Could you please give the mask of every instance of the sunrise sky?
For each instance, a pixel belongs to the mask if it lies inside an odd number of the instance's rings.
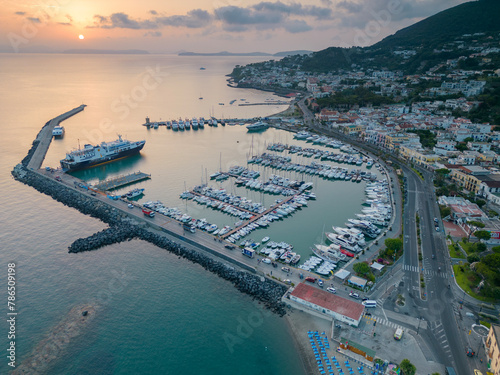
[[[71,49],[142,49],[154,53],[176,53],[180,51],[211,52],[225,51],[236,52],[249,52],[256,51],[273,53],[281,51],[304,49],[314,51],[334,46],[370,45],[402,28],[443,10],[467,1],[464,0],[304,0],[300,2],[289,1],[217,0],[209,1],[193,0],[173,1],[151,0],[134,1],[126,0],[18,0],[20,1],[1,1],[0,25],[1,33],[0,52],[55,52]]]

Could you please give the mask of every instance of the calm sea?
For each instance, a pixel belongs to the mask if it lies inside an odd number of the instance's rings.
[[[63,123],[66,133],[63,139],[53,141],[43,165],[56,167],[66,152],[81,145],[116,139],[118,134],[130,140],[147,140],[142,155],[78,173],[79,177],[91,182],[138,170],[152,174],[152,179],[136,185],[146,189],[142,201],[159,200],[169,207],[177,207],[197,218],[205,217],[219,225],[233,224],[237,219],[179,199],[180,192],[206,181],[206,176],[220,169],[226,170],[233,165],[245,165],[249,155],[263,152],[270,142],[297,143],[290,133],[273,129],[254,135],[247,134],[245,127],[238,125],[175,133],[163,127],[149,130],[142,126],[147,115],[153,121],[195,117],[246,118],[270,115],[286,108],[282,106],[238,106],[244,103],[260,103],[280,99],[269,93],[227,87],[226,76],[235,65],[260,61],[256,58],[210,58],[157,55],[54,55],[0,54],[0,131],[2,142],[0,150],[0,187],[4,198],[1,213],[0,281],[7,285],[7,262],[15,262],[17,266],[17,362],[27,357],[74,306],[89,302],[99,304],[98,317],[77,339],[58,351],[49,374],[302,374],[302,369],[284,320],[267,313],[228,283],[194,265],[142,241],[133,241],[78,255],[67,253],[67,248],[74,240],[105,228],[104,224],[63,205],[13,180],[9,172],[25,155],[38,131],[46,121],[83,103],[88,105],[84,111]],[[273,173],[314,182],[317,200],[288,219],[248,236],[258,240],[267,235],[278,241],[289,241],[306,259],[312,244],[322,242],[331,225],[341,225],[361,209],[364,183],[335,182],[255,167],[267,178]],[[235,187],[230,179],[222,184],[209,182],[237,195],[243,195],[269,206],[277,198]],[[6,319],[2,319],[0,341],[5,354],[8,347]],[[0,358],[0,374],[8,371],[6,355]],[[7,297],[4,291],[3,314],[7,315]],[[296,162],[308,163],[312,160],[296,158]]]

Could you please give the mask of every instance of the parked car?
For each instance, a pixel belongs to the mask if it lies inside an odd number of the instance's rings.
[[[305,278],[305,281],[312,282],[310,283],[314,283],[316,282],[316,278],[309,276]]]
[[[436,231],[439,232],[440,231],[440,227],[438,226],[436,226]]]
[[[352,292],[352,290],[349,294],[350,297],[357,299],[359,299],[359,294],[355,292]]]
[[[284,272],[288,272],[286,273],[290,272],[290,268],[288,267],[283,267],[280,269]]]
[[[291,280],[289,279],[285,279],[282,281],[286,284],[290,285],[291,284]]]
[[[336,293],[336,289],[332,287],[328,287],[326,290],[331,293],[335,294]]]
[[[317,282],[320,287],[323,287],[324,283],[320,278]]]
[[[271,264],[271,260],[268,258],[264,258],[262,261],[262,263],[269,264]]]

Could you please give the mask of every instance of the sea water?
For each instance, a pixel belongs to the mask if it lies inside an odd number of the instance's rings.
[[[16,262],[16,307],[18,312],[16,330],[16,364],[22,362],[74,306],[89,302],[98,306],[97,316],[77,337],[58,349],[48,373],[157,374],[301,374],[303,370],[284,320],[264,310],[248,296],[240,293],[230,284],[198,266],[142,241],[135,240],[86,253],[68,254],[67,248],[76,239],[106,228],[104,223],[81,214],[14,180],[9,172],[26,154],[35,136],[46,121],[81,104],[87,104],[87,109],[62,123],[66,130],[64,138],[53,141],[43,165],[56,167],[67,151],[80,146],[114,140],[119,134],[131,141],[145,139],[147,143],[140,155],[77,173],[82,179],[92,182],[140,170],[151,174],[151,179],[133,186],[145,188],[145,196],[139,201],[158,200],[171,207],[177,207],[197,218],[205,217],[221,226],[234,224],[235,218],[179,199],[180,192],[207,181],[209,173],[235,165],[245,165],[249,155],[264,152],[267,144],[274,142],[306,144],[292,139],[291,133],[274,129],[252,135],[241,125],[175,132],[164,127],[148,129],[141,125],[148,115],[152,121],[205,117],[250,119],[270,115],[286,108],[282,106],[237,106],[242,103],[260,103],[280,99],[271,93],[227,87],[225,75],[236,65],[259,61],[255,58],[208,58],[159,55],[82,55],[2,54],[0,76],[1,139],[0,184],[3,197],[1,238],[2,243],[0,280],[7,285],[7,263]],[[330,225],[340,225],[360,210],[364,183],[333,182],[289,173],[290,178],[312,181],[318,199],[289,218],[249,235],[258,239],[267,235],[276,240],[290,242],[302,256],[310,256],[309,246],[322,241]],[[234,187],[234,181],[221,183],[207,182],[270,206],[277,197]],[[7,326],[4,318],[0,343],[8,349]],[[5,373],[9,368],[5,355],[0,361],[0,372]],[[278,172],[255,166],[266,177]],[[7,313],[7,296],[4,291],[4,312]],[[312,160],[296,160],[307,164]]]

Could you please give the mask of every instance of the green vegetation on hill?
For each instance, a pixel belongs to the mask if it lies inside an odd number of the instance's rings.
[[[378,95],[368,89],[361,87],[342,91],[328,97],[317,99],[317,103],[321,108],[344,109],[349,109],[355,105],[366,106],[370,104],[374,106],[379,106],[383,104],[389,104],[394,103],[392,99],[388,97]]]
[[[389,49],[397,47],[410,48],[425,46],[433,48],[439,45],[450,41],[465,34],[472,34],[480,32],[495,32],[500,30],[500,2],[496,0],[482,0],[478,1],[472,1],[459,5],[436,14],[406,28],[400,30],[394,34],[385,38],[371,47]]]
[[[446,10],[401,30],[377,43],[372,46],[362,48],[358,47],[348,48],[330,47],[302,58],[302,69],[306,71],[317,72],[337,71],[342,69],[346,70],[358,66],[365,68],[377,69],[402,70],[407,74],[411,74],[425,71],[431,67],[451,59],[456,59],[464,54],[464,50],[459,48],[459,41],[465,33],[472,37],[463,37],[465,42],[482,37],[473,35],[477,33],[496,33],[500,31],[500,1],[492,0],[481,0],[468,2]],[[414,50],[415,54],[406,59],[394,53],[394,51]],[[478,61],[468,61],[460,63],[466,65],[475,65]]]
[[[414,133],[418,135],[420,139],[420,142],[424,148],[428,148],[432,149],[436,144],[437,143],[436,138],[436,134],[434,133],[429,130],[408,130],[408,132]]]

